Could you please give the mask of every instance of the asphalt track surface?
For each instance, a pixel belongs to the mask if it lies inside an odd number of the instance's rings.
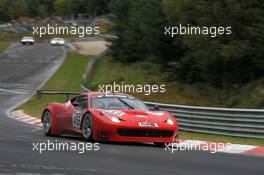
[[[7,110],[21,102],[28,97],[44,81],[58,68],[63,59],[63,50],[59,47],[52,47],[47,44],[38,44],[31,46],[22,46],[17,44],[8,49],[6,53],[0,56],[0,158],[0,174],[34,174],[38,175],[43,174],[102,174],[127,175],[146,174],[193,175],[237,175],[256,175],[264,173],[264,159],[262,158],[240,155],[219,153],[213,154],[207,152],[193,151],[178,151],[173,154],[161,148],[157,148],[150,144],[108,143],[100,143],[100,147],[99,151],[87,151],[82,154],[75,151],[48,151],[41,153],[33,149],[33,143],[50,141],[59,142],[79,143],[84,141],[78,138],[62,137],[58,138],[54,137],[47,137],[43,135],[42,130],[31,125],[25,124],[8,117],[6,114]]]

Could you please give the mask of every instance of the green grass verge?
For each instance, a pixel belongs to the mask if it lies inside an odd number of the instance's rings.
[[[154,84],[158,85],[165,84],[166,86],[166,93],[153,93],[149,95],[145,95],[144,93],[131,93],[143,100],[148,101],[176,104],[202,105],[207,106],[215,102],[216,98],[215,91],[201,85],[196,85],[190,86],[176,82],[167,83],[166,79],[165,74],[159,73],[160,67],[158,64],[148,63],[137,63],[129,65],[125,65],[118,62],[114,61],[108,56],[100,60],[96,69],[86,82],[86,86],[93,90],[98,90],[99,85],[106,84],[113,84],[114,81],[120,85],[122,81],[125,84],[139,84],[143,85],[150,84]]]
[[[80,86],[83,82],[82,76],[89,61],[90,61],[90,57],[88,56],[78,54],[74,53],[69,53],[66,58],[64,62],[57,72],[54,74],[42,88],[42,89],[51,90],[75,91],[80,91]],[[40,99],[35,95],[28,101],[18,108],[23,110],[28,114],[36,117],[40,117],[43,109],[45,105],[49,102],[55,101],[60,102],[65,101],[65,96],[61,95],[43,95]]]
[[[114,82],[121,84],[121,82],[129,84],[166,84],[166,93],[153,93],[150,95],[145,95],[142,93],[133,94],[142,99],[142,100],[175,104],[202,106],[237,108],[251,108],[264,109],[264,78],[249,83],[241,87],[235,85],[232,87],[221,89],[212,88],[204,84],[192,84],[190,85],[175,81],[171,82],[166,80],[166,73],[162,73],[158,64],[141,62],[128,65],[125,65],[112,60],[109,56],[105,56],[105,58],[99,61],[96,71],[89,78],[86,83],[86,86],[94,90],[98,89],[98,85],[103,84],[111,84]]]
[[[152,94],[148,96],[139,93],[131,95],[136,96],[141,99],[147,101],[152,101],[176,104],[198,105],[207,106],[214,105],[218,106],[222,106],[218,99],[225,100],[223,96],[227,95],[231,95],[231,93],[225,94],[226,92],[214,89],[201,85],[187,85],[177,82],[165,82],[166,79],[162,73],[159,73],[160,68],[159,65],[151,63],[137,63],[129,65],[125,65],[120,63],[113,60],[108,55],[98,62],[96,68],[93,72],[91,76],[87,78],[86,86],[93,90],[98,90],[98,86],[104,84],[112,84],[113,82],[120,83],[122,82],[130,84],[166,84],[166,93],[162,94],[160,93]],[[236,143],[241,144],[260,145],[264,146],[264,139],[257,139],[234,137],[210,134],[204,134],[198,133],[186,132],[180,131],[180,137],[183,138],[214,141]],[[250,90],[250,86],[248,86],[241,90],[239,96],[242,96],[239,98],[246,98],[245,92]],[[255,83],[260,88],[255,88],[256,94],[260,94],[262,91],[261,86],[261,82]],[[236,91],[234,94],[238,95]],[[260,98],[253,98],[256,100]],[[232,100],[228,101],[228,103]]]
[[[8,48],[10,44],[8,43],[0,43],[0,53],[2,53]]]

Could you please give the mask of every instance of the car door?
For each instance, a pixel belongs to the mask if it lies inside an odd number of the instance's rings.
[[[65,103],[64,106],[64,111],[58,118],[58,124],[61,131],[60,131],[61,133],[72,134],[79,128],[80,124],[81,114],[86,110],[87,106],[87,96],[83,95],[81,95],[73,98]]]
[[[78,97],[72,101],[72,104],[69,110],[71,116],[70,127],[74,130],[79,130],[81,128],[81,124],[83,113],[86,112],[88,105],[88,99],[86,95],[85,95],[78,96]]]

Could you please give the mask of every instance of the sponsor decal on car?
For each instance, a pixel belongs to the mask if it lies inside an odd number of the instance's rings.
[[[138,122],[139,126],[144,127],[158,127],[158,124],[154,123],[146,122],[139,122],[139,124]]]

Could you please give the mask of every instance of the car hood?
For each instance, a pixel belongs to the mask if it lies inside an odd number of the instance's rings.
[[[104,114],[106,113],[111,115],[112,116],[117,117],[122,120],[130,122],[165,122],[168,118],[169,113],[164,111],[152,111],[134,110],[100,110],[100,112]]]

